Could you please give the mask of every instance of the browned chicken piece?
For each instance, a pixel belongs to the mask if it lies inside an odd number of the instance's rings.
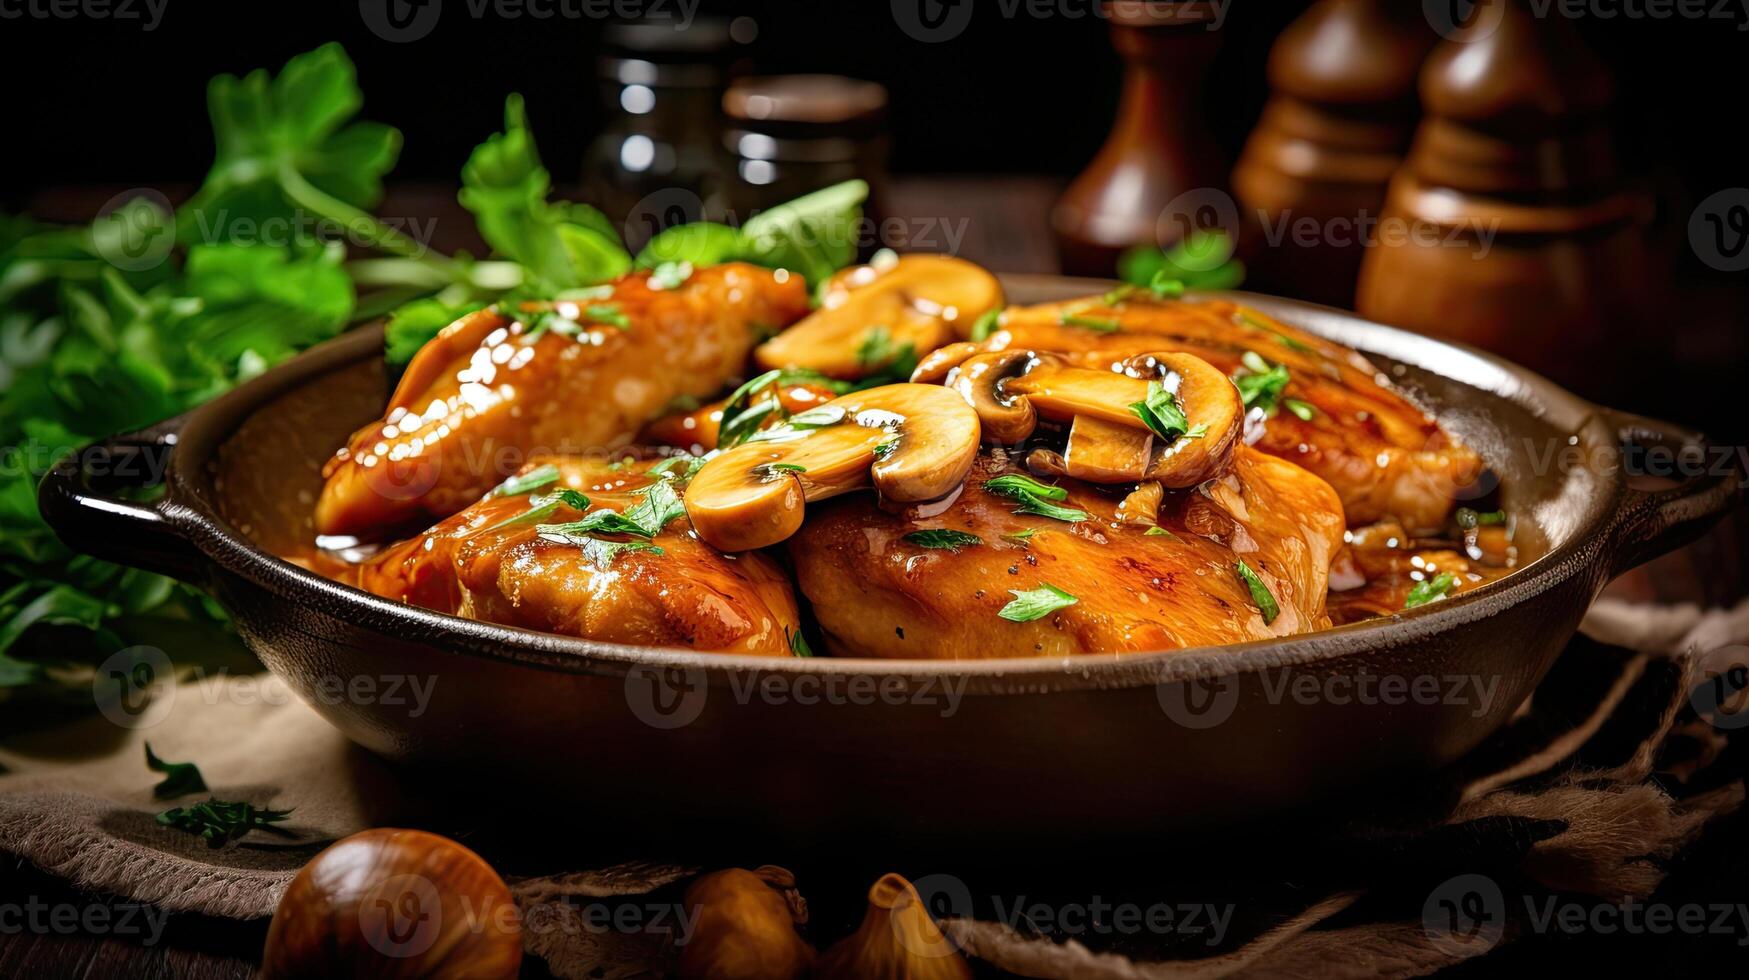
[[[724,555],[701,543],[692,533],[682,510],[672,510],[665,528],[648,542],[630,534],[541,534],[539,526],[572,523],[608,510],[624,514],[647,500],[636,491],[669,481],[645,473],[651,462],[622,466],[599,461],[555,457],[533,460],[529,472],[551,463],[560,471],[556,481],[536,488],[531,495],[541,501],[561,487],[579,491],[589,502],[583,511],[563,502],[539,518],[516,520],[533,509],[530,493],[491,496],[355,568],[354,584],[377,595],[464,617],[607,642],[787,656],[801,625],[791,583],[774,561],[762,554]],[[616,549],[627,544],[652,544],[662,551]]]
[[[992,478],[1018,471],[1002,449],[983,453],[958,500],[929,517],[886,513],[865,493],[812,508],[805,526],[788,543],[800,584],[835,654],[895,658],[961,659],[1136,652],[1241,642],[1308,632],[1329,625],[1325,610],[1327,569],[1342,541],[1345,524],[1341,502],[1327,482],[1290,463],[1241,447],[1228,474],[1191,491],[1165,493],[1156,513],[1160,531],[1115,521],[1121,497],[1080,481],[1063,480],[1067,496],[1056,504],[1086,512],[1091,519],[1072,522],[1016,512],[1020,502],[985,487]],[[1048,586],[1067,592],[1076,602],[1029,622],[1013,622],[998,615],[1016,595]],[[907,533],[947,529],[979,538],[955,549],[926,547]],[[1237,569],[1243,560],[1280,609],[1270,623]]]
[[[1297,463],[1328,481],[1340,493],[1349,519],[1359,525],[1393,517],[1420,531],[1442,527],[1458,492],[1476,481],[1483,467],[1478,455],[1445,433],[1435,420],[1382,383],[1382,374],[1360,354],[1228,301],[1155,301],[1144,292],[1108,304],[1101,298],[1008,309],[1001,329],[990,337],[985,349],[1023,349],[1058,352],[1081,366],[1109,369],[1126,357],[1164,349],[1192,353],[1230,374],[1237,372],[1247,350],[1290,370],[1283,397],[1310,406],[1307,419],[1283,407],[1267,421],[1255,447]]]
[[[621,446],[677,399],[711,397],[744,369],[750,351],[762,337],[797,320],[809,310],[803,279],[740,263],[697,270],[675,289],[653,288],[648,273],[634,273],[614,283],[610,295],[554,306],[577,330],[562,326],[534,332],[489,310],[471,314],[448,327],[414,356],[382,419],[361,429],[328,465],[315,517],[317,533],[374,540],[457,513],[538,453],[597,453]]]

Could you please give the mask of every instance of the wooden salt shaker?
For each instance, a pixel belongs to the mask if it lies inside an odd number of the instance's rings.
[[[1214,189],[1222,182],[1223,168],[1203,119],[1199,103],[1207,70],[1219,45],[1219,33],[1210,27],[1219,20],[1219,9],[1214,2],[1153,3],[1129,0],[1104,4],[1113,43],[1125,62],[1125,76],[1117,118],[1104,146],[1054,206],[1051,218],[1063,270],[1071,275],[1113,276],[1118,255],[1127,247],[1141,243],[1173,244],[1182,233],[1160,219],[1163,209],[1187,192]]]
[[[1283,32],[1270,52],[1269,78],[1273,92],[1232,176],[1242,220],[1240,249],[1250,271],[1248,285],[1259,290],[1344,307],[1351,307],[1369,225],[1379,220],[1389,183],[1413,134],[1416,112],[1415,86],[1421,63],[1438,38],[1415,5],[1387,0],[1319,0]]]
[[[1420,91],[1425,113],[1407,160],[1390,185],[1380,243],[1366,255],[1358,286],[1358,311],[1368,318],[1460,340],[1503,354],[1582,391],[1606,392],[1632,332],[1649,310],[1653,294],[1642,239],[1650,204],[1622,180],[1606,115],[1612,99],[1609,75],[1562,18],[1536,18],[1522,0],[1479,0],[1467,26],[1435,48],[1421,74]]]

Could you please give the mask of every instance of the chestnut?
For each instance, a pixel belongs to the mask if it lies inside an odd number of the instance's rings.
[[[804,976],[816,952],[794,929],[807,921],[807,906],[795,888],[794,874],[777,866],[763,866],[755,870],[726,869],[701,876],[687,888],[683,901],[687,915],[695,924],[679,958],[679,976],[685,980],[793,980]]]
[[[481,857],[453,840],[424,831],[382,828],[364,831],[333,844],[308,862],[290,882],[271,920],[261,975],[268,979],[358,976],[506,978],[517,976],[522,955],[521,915],[505,883]]]

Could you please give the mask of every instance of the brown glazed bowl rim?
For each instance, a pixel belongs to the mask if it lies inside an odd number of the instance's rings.
[[[1402,648],[1492,616],[1605,563],[1611,575],[1632,563],[1611,563],[1630,511],[1652,498],[1628,487],[1622,470],[1596,468],[1595,490],[1583,502],[1586,512],[1547,553],[1493,582],[1419,609],[1308,634],[1236,644],[1141,653],[950,660],[762,656],[612,644],[457,617],[397,602],[342,584],[261,550],[206,503],[218,497],[207,461],[245,418],[288,390],[380,351],[381,327],[362,327],[323,343],[161,428],[160,441],[176,445],[164,495],[152,508],[163,530],[192,544],[199,562],[209,563],[289,602],[401,640],[548,671],[610,675],[650,669],[679,669],[706,683],[722,683],[732,674],[782,674],[901,681],[908,687],[964,677],[965,694],[1050,692],[1144,686],[1326,661],[1387,647]],[[1584,439],[1616,445],[1631,417],[1592,405],[1525,369],[1471,348],[1366,321],[1348,312],[1287,299],[1236,292],[1191,294],[1191,298],[1227,298],[1346,345],[1479,389],[1485,397],[1517,403]],[[1079,295],[1111,288],[1109,281],[1049,276],[1002,275],[1009,293]],[[1734,494],[1723,490],[1706,506],[1708,517],[1722,511]],[[42,490],[45,517],[60,528],[49,499],[53,473]],[[72,508],[94,506],[83,497]]]

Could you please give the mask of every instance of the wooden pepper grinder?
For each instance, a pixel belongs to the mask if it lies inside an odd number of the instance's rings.
[[[1420,5],[1390,0],[1319,0],[1283,32],[1271,50],[1268,73],[1273,92],[1232,176],[1242,215],[1241,247],[1252,288],[1336,306],[1351,307],[1369,225],[1379,219],[1389,182],[1413,136],[1416,112],[1415,82],[1423,60],[1438,38],[1421,14]]]
[[[1218,8],[1214,2],[1149,3],[1131,0],[1104,4],[1114,46],[1125,60],[1125,77],[1116,121],[1105,145],[1054,206],[1051,219],[1065,273],[1109,277],[1115,273],[1117,256],[1127,247],[1141,243],[1173,244],[1184,232],[1177,222],[1162,219],[1162,211],[1175,201],[1197,205],[1200,192],[1216,194],[1224,172],[1198,105],[1206,71],[1219,45]]]
[[[1467,26],[1434,49],[1420,77],[1420,91],[1425,113],[1408,158],[1390,186],[1380,241],[1365,257],[1358,287],[1358,311],[1368,318],[1457,339],[1497,352],[1583,391],[1606,392],[1653,295],[1642,239],[1650,205],[1643,195],[1629,190],[1619,171],[1606,114],[1612,100],[1610,78],[1563,17],[1536,18],[1521,0],[1478,0]]]

